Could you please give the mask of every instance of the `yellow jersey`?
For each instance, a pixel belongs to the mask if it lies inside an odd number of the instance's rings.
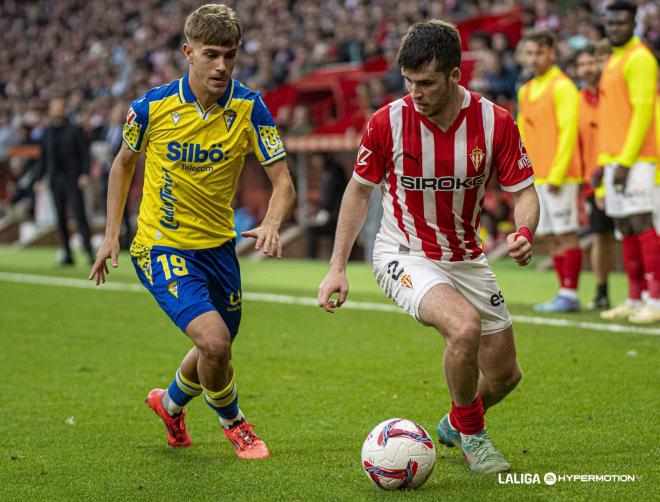
[[[285,158],[286,154],[271,114],[258,92],[249,89],[237,81],[231,79],[223,96],[206,111],[192,93],[187,74],[181,78],[161,87],[152,89],[132,103],[123,130],[123,138],[134,152],[146,152],[144,184],[133,254],[153,246],[163,246],[186,250],[206,249],[219,246],[235,237],[233,211],[231,204],[246,155],[252,149],[263,166],[267,166]]]
[[[556,185],[580,182],[582,178],[578,145],[578,122],[579,92],[571,79],[556,66],[552,66],[547,72],[534,78],[522,86],[518,93],[519,112],[518,117],[518,126],[535,171],[535,185],[548,183]]]

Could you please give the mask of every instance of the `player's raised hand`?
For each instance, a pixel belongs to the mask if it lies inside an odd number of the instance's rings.
[[[529,264],[532,258],[532,247],[531,243],[526,236],[518,232],[512,233],[507,236],[507,245],[509,256],[520,266],[525,266]]]
[[[258,250],[262,250],[263,253],[269,256],[277,256],[277,258],[282,258],[282,245],[279,233],[277,227],[269,225],[262,225],[251,230],[241,232],[242,237],[256,238],[255,249]]]
[[[93,265],[88,278],[90,280],[95,279],[96,285],[104,283],[109,272],[106,261],[110,257],[113,269],[118,267],[118,257],[120,249],[120,245],[118,239],[107,239],[106,237],[103,241],[97,253],[95,262]]]
[[[349,284],[345,272],[341,272],[333,269],[330,269],[318,288],[318,303],[321,308],[328,312],[333,313],[338,308],[342,306],[346,299],[349,291]],[[334,300],[330,298],[334,293],[338,293],[338,298]]]

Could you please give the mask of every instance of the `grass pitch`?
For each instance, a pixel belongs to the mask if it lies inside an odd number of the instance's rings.
[[[458,451],[439,447],[435,471],[423,488],[411,493],[382,493],[368,481],[360,466],[360,445],[371,428],[386,418],[403,417],[418,421],[431,432],[450,404],[441,368],[442,338],[404,314],[345,309],[332,316],[309,306],[245,300],[242,325],[233,350],[241,407],[271,448],[273,458],[258,462],[239,461],[221,432],[216,418],[200,399],[191,404],[187,421],[194,447],[182,451],[166,448],[164,426],[142,402],[151,388],[167,386],[190,343],[164,315],[148,293],[37,284],[35,279],[8,273],[86,279],[88,267],[59,270],[53,266],[54,250],[0,250],[0,367],[0,500],[344,500],[657,500],[660,374],[659,365],[660,329],[642,334],[515,323],[519,359],[525,376],[518,389],[485,416],[490,435],[518,473],[540,474],[541,485],[500,484],[497,477],[472,475]],[[242,263],[244,293],[266,292],[313,298],[327,267],[323,262],[270,261]],[[548,299],[556,289],[552,273],[520,269],[505,261],[493,264],[507,302],[513,315],[531,315],[531,304]],[[389,304],[377,288],[367,265],[350,265],[351,300]],[[561,474],[631,474],[637,479],[629,483],[563,481],[549,487],[542,482],[546,471]],[[120,268],[109,275],[111,283],[139,284],[127,255],[121,255]],[[614,275],[610,286],[615,301],[623,299],[624,277]],[[582,275],[583,305],[594,291],[591,274]],[[599,322],[595,314],[581,313],[564,319]]]

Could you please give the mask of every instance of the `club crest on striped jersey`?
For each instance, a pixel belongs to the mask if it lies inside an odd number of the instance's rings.
[[[478,171],[480,167],[482,161],[484,157],[484,153],[482,149],[478,147],[474,147],[476,148],[473,148],[470,154],[470,158],[476,170]]]
[[[361,145],[357,156],[357,165],[361,165],[366,166],[367,164],[367,160],[368,158],[373,152],[367,148],[363,145]]]

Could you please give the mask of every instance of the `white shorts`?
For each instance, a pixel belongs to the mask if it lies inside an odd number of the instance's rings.
[[[648,162],[636,162],[629,169],[625,191],[617,191],[613,185],[614,165],[606,165],[604,172],[605,198],[605,211],[608,217],[621,218],[639,214],[652,213],[654,209],[655,179],[656,163]]]
[[[539,236],[552,234],[559,235],[578,231],[578,193],[579,187],[577,183],[567,183],[560,186],[556,193],[550,193],[549,185],[545,184],[537,185],[536,187],[539,198],[540,208],[540,217],[536,232]]]
[[[512,321],[494,274],[484,254],[471,261],[453,262],[431,260],[425,257],[405,255],[396,253],[384,253],[375,251],[373,270],[377,282],[388,298],[392,299],[397,305],[421,322],[418,309],[424,295],[436,284],[447,284],[453,287],[472,304],[480,316],[482,335],[494,334],[512,326]]]

